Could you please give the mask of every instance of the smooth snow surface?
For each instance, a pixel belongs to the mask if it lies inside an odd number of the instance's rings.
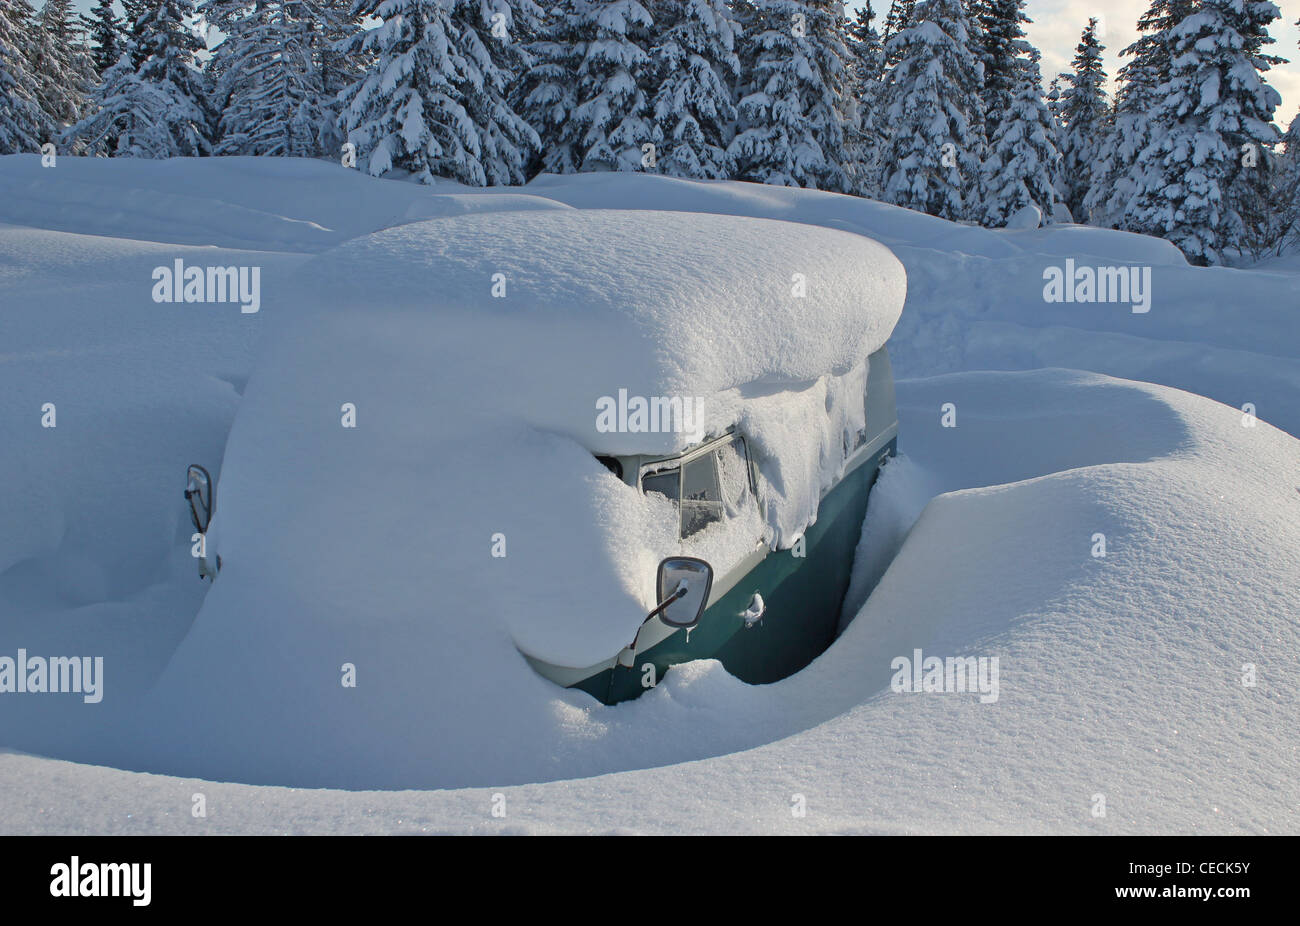
[[[411,187],[299,161],[93,162],[0,158],[0,386],[16,401],[0,404],[0,654],[104,655],[105,697],[97,706],[66,695],[0,694],[0,812],[0,832],[1298,832],[1294,730],[1300,711],[1300,416],[1300,274],[1280,263],[1253,270],[1192,269],[1163,241],[1072,226],[989,232],[835,194],[627,175],[540,178],[522,192]],[[628,569],[605,542],[616,523],[645,524],[645,561],[655,559],[652,515],[561,428],[533,429],[519,413],[481,421],[472,414],[485,391],[518,375],[505,363],[468,382],[417,363],[435,340],[424,307],[369,302],[373,325],[323,303],[297,301],[308,256],[391,225],[407,225],[340,250],[423,236],[430,218],[491,211],[513,228],[523,208],[568,221],[574,209],[647,209],[755,216],[861,233],[885,243],[908,269],[907,303],[892,339],[903,456],[886,468],[868,511],[851,598],[866,599],[834,646],[803,673],[771,686],[746,687],[711,661],[678,667],[642,699],[610,709],[537,678],[518,655],[511,635],[567,611],[645,604],[641,563],[606,601],[592,571]],[[263,310],[151,302],[149,271],[180,256],[188,263],[262,266]],[[1134,315],[1126,305],[1044,303],[1043,269],[1065,263],[1152,267],[1152,311]],[[999,657],[999,695],[891,692],[892,661],[920,648],[926,656]],[[220,480],[215,534],[226,563],[211,590],[195,578],[181,493],[188,462],[208,463]],[[492,621],[450,618],[516,603],[508,574],[567,569],[572,588]],[[749,381],[775,353],[715,366],[720,400]],[[845,394],[856,369],[802,385],[798,402]],[[818,481],[811,449],[775,486]],[[339,427],[342,403],[357,404],[357,429]],[[208,204],[178,213],[168,198],[185,194]],[[494,531],[507,534],[508,557],[489,557]],[[190,816],[192,793],[207,795],[208,817]],[[58,427],[40,427],[45,402],[57,404]],[[357,687],[340,686],[342,664],[356,666]],[[506,795],[507,817],[491,817],[494,793]],[[407,284],[376,279],[376,295]]]
[[[723,396],[730,390],[769,393],[849,372],[886,341],[899,317],[906,291],[902,267],[887,249],[858,235],[760,219],[654,211],[568,210],[478,215],[414,223],[360,238],[320,256],[304,266],[284,323],[296,338],[309,326],[351,326],[335,334],[342,341],[407,342],[412,371],[432,376],[431,397],[453,395],[465,415],[512,419],[569,436],[594,453],[669,453],[732,424],[739,396]],[[597,400],[622,390],[631,396],[701,398],[705,420],[700,432],[606,432],[598,421]],[[265,364],[283,364],[285,359],[268,352]]]

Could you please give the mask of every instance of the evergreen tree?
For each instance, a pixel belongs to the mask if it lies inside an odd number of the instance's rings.
[[[114,12],[114,0],[97,0],[89,15],[83,14],[80,19],[83,28],[89,36],[92,43],[91,58],[97,79],[101,78],[104,73],[116,63],[126,46],[126,23]]]
[[[1240,52],[1254,68],[1253,76],[1243,67],[1232,67],[1221,91],[1228,117],[1222,124],[1224,142],[1239,153],[1225,184],[1228,207],[1242,219],[1242,234],[1234,248],[1258,256],[1274,242],[1278,213],[1272,197],[1277,165],[1275,146],[1282,139],[1273,123],[1275,112],[1281,101],[1279,93],[1265,82],[1264,74],[1274,66],[1287,62],[1283,58],[1265,53],[1264,49],[1275,42],[1268,31],[1269,25],[1281,16],[1279,9],[1269,0],[1234,0],[1225,5],[1225,25],[1241,38]]]
[[[561,0],[554,6],[550,20],[527,50],[534,60],[526,75],[520,108],[541,139],[540,169],[557,174],[599,170],[642,170],[645,144],[660,145],[664,140],[650,103],[654,94],[650,49],[654,40],[651,12],[638,0]]]
[[[1168,82],[1170,74],[1169,32],[1194,10],[1196,0],[1152,0],[1149,8],[1138,21],[1139,39],[1119,54],[1130,59],[1118,71],[1119,81],[1110,131],[1097,164],[1095,180],[1084,200],[1083,210],[1093,223],[1115,227],[1126,227],[1136,193],[1144,184],[1137,167],[1138,155],[1150,141],[1150,117],[1160,96],[1159,89]]]
[[[38,102],[38,76],[34,71],[32,61],[34,50],[31,37],[38,29],[33,8],[26,0],[8,0],[0,6],[0,154],[36,152],[49,139],[50,121]]]
[[[881,112],[883,138],[881,191],[886,201],[949,219],[977,221],[984,216],[977,194],[987,147],[982,100],[982,69],[969,43],[969,21],[960,0],[922,0],[914,6],[914,24],[892,38],[886,51],[899,61],[886,75]]]
[[[324,83],[320,59],[328,46],[334,8],[314,0],[207,0],[198,11],[226,37],[215,47],[208,71],[214,76],[214,101],[221,111],[215,153],[220,154],[287,156],[313,156],[320,152],[322,131],[336,119]]]
[[[914,12],[917,0],[891,0],[882,35],[882,44],[884,51],[886,68],[894,66],[898,60],[897,54],[890,51],[891,40],[915,23]]]
[[[1300,113],[1292,121],[1284,138],[1285,149],[1275,176],[1276,180],[1275,190],[1278,207],[1275,245],[1278,252],[1300,247]]]
[[[862,196],[877,196],[875,181],[879,174],[877,154],[879,140],[875,112],[878,105],[884,68],[884,49],[882,41],[874,26],[875,14],[869,1],[857,10],[854,20],[847,27],[847,39],[850,106],[845,128],[845,167],[849,191]]]
[[[213,118],[202,74],[195,65],[195,55],[205,44],[187,26],[195,11],[190,0],[156,0],[135,20],[133,39],[117,62],[105,74],[93,97],[98,109],[68,130],[64,137],[98,151],[110,145],[114,155],[147,158],[207,155],[212,150],[209,139]]]
[[[1202,0],[1198,8],[1170,31],[1171,76],[1152,115],[1152,140],[1139,155],[1138,164],[1144,184],[1137,193],[1132,219],[1135,230],[1167,237],[1195,264],[1221,264],[1232,252],[1251,246],[1251,230],[1239,209],[1241,201],[1233,186],[1242,176],[1246,147],[1268,151],[1278,138],[1271,118],[1280,100],[1278,94],[1263,79],[1244,32],[1277,16],[1275,7],[1263,2],[1271,11],[1254,10],[1259,0]]]
[[[652,8],[658,39],[650,50],[653,78],[657,88],[651,105],[655,127],[653,134],[661,139],[656,166],[661,172],[677,176],[705,179],[726,179],[733,169],[727,149],[736,115],[730,89],[739,79],[740,64],[734,47],[737,27],[725,0],[661,0]]]
[[[874,24],[876,16],[870,1],[866,1],[857,11],[853,20],[847,27],[846,32],[850,60],[853,62],[860,81],[877,82],[882,78],[885,64],[884,43]]]
[[[522,183],[529,156],[538,146],[538,136],[507,99],[507,89],[517,71],[528,63],[521,46],[509,39],[511,23],[520,10],[537,11],[532,2],[510,4],[500,0],[383,0],[375,9],[383,24],[361,36],[361,47],[377,57],[363,77],[343,92],[343,117],[349,141],[356,145],[370,175],[380,176],[395,170],[406,171],[425,184],[441,176],[471,185]]]
[[[36,83],[36,100],[47,118],[52,131],[57,133],[78,120],[88,109],[87,93],[98,77],[72,14],[71,0],[46,0],[31,35],[32,65]]]
[[[143,40],[143,34],[141,24],[142,19],[150,9],[151,0],[119,0],[124,10],[124,44],[131,54],[131,63],[133,68],[138,69],[143,62],[147,54]]]
[[[1059,197],[1058,189],[1061,157],[1056,140],[1056,125],[1043,97],[1038,51],[1030,47],[1026,56],[1015,58],[1016,78],[1007,104],[990,140],[990,155],[984,166],[984,225],[1003,227],[1019,211],[1027,206],[1036,207],[1044,222],[1050,223]]]
[[[742,80],[739,105],[739,131],[729,147],[738,179],[774,184],[833,190],[847,190],[850,181],[845,171],[844,126],[849,114],[847,57],[842,9],[837,0],[754,0],[751,21],[746,23],[742,45]]]
[[[1104,48],[1097,39],[1097,19],[1091,18],[1083,33],[1073,61],[1074,72],[1062,76],[1067,86],[1061,94],[1060,104],[1063,199],[1076,221],[1085,221],[1087,216],[1084,202],[1095,182],[1100,179],[1097,172],[1108,137],[1109,106],[1104,86],[1107,76],[1103,68],[1101,54]]]
[[[1025,78],[1024,72],[1030,50],[1022,24],[1031,22],[1023,10],[1025,0],[973,0],[971,6],[975,13],[974,19],[981,26],[979,55],[984,71],[984,104],[987,117],[987,133],[991,139],[998,132],[1000,119],[1008,113],[1012,99],[1022,88]]]

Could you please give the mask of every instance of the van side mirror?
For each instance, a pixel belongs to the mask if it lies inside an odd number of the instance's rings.
[[[707,605],[713,577],[712,567],[704,560],[692,557],[681,556],[665,558],[659,565],[657,579],[658,596],[660,603],[649,617],[658,615],[663,623],[676,628],[691,628],[697,625]]]
[[[205,534],[210,523],[213,510],[213,486],[209,472],[202,466],[196,464],[188,466],[187,475],[187,485],[185,493],[194,527],[200,534]]]

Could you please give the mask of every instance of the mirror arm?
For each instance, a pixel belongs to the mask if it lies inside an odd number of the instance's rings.
[[[683,579],[676,590],[667,598],[656,606],[646,617],[638,628],[636,635],[630,645],[623,652],[630,650],[635,653],[642,629],[654,618],[663,612],[667,607],[687,594],[688,590],[687,583]]]
[[[656,606],[647,616],[643,624],[662,613],[668,607],[674,602],[685,596],[689,592],[684,579],[675,591],[667,598]]]

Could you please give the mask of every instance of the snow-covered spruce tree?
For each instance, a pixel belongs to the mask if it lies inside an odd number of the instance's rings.
[[[210,0],[197,10],[226,36],[214,49],[210,70],[215,76],[213,98],[221,113],[213,151],[220,155],[313,156],[317,151],[319,133],[325,121],[324,94],[314,50],[315,23],[321,13],[307,0]]]
[[[1028,206],[1036,208],[1045,223],[1051,223],[1055,204],[1059,201],[1058,188],[1061,156],[1057,147],[1055,122],[1043,98],[1038,51],[1030,46],[1027,53],[1014,59],[1017,67],[1016,79],[1008,101],[990,140],[990,154],[984,165],[983,196],[984,224],[994,227],[1005,226],[1016,213]]]
[[[850,105],[845,127],[845,167],[849,192],[875,198],[878,194],[875,184],[879,174],[877,159],[879,142],[875,112],[878,105],[884,68],[884,47],[874,25],[875,14],[870,2],[866,2],[846,28],[846,45],[848,53],[849,88],[848,93]]]
[[[359,80],[373,62],[371,53],[360,48],[364,40],[363,15],[354,0],[317,0],[325,12],[323,20],[318,22],[315,43],[325,117],[318,139],[318,150],[321,155],[332,158],[340,157],[347,130],[343,125],[341,97],[349,86]]]
[[[1073,72],[1062,75],[1066,87],[1062,90],[1060,102],[1060,148],[1062,156],[1062,196],[1074,219],[1080,222],[1088,221],[1083,201],[1099,178],[1096,173],[1108,141],[1110,111],[1104,86],[1107,77],[1101,61],[1104,49],[1097,37],[1098,19],[1092,18],[1083,32],[1073,63]]]
[[[125,48],[125,37],[126,23],[115,13],[114,0],[96,0],[89,14],[82,14],[80,18],[81,26],[89,37],[91,44],[91,58],[97,79],[101,78],[104,73],[115,64]]]
[[[203,76],[195,64],[195,55],[205,44],[187,27],[195,12],[191,0],[155,0],[136,20],[133,40],[93,93],[97,110],[66,131],[65,139],[98,151],[111,142],[113,155],[146,158],[160,158],[207,155],[211,152],[210,136],[213,117]]]
[[[1061,97],[1061,75],[1057,74],[1049,83],[1046,95],[1046,102],[1049,110],[1060,127],[1062,110]]]
[[[1281,102],[1280,94],[1265,82],[1265,73],[1286,59],[1266,53],[1265,48],[1275,42],[1267,28],[1281,16],[1279,9],[1270,0],[1234,0],[1225,5],[1225,23],[1240,36],[1242,54],[1253,66],[1255,74],[1251,75],[1242,67],[1230,68],[1226,84],[1228,109],[1236,108],[1235,127],[1230,119],[1223,126],[1225,140],[1239,151],[1233,174],[1228,178],[1226,190],[1229,207],[1241,218],[1243,229],[1237,249],[1258,257],[1272,244],[1275,237],[1279,209],[1271,197],[1278,163],[1275,148],[1281,137],[1273,123],[1275,113]]]
[[[885,64],[884,45],[882,38],[874,23],[876,16],[870,0],[866,0],[846,27],[846,43],[859,80],[878,81],[882,78]]]
[[[31,53],[37,103],[48,118],[52,131],[58,133],[81,118],[89,108],[88,92],[97,81],[97,75],[72,11],[72,0],[46,0],[31,34]]]
[[[1170,78],[1169,32],[1194,10],[1196,0],[1151,0],[1150,6],[1138,21],[1139,39],[1119,53],[1129,59],[1118,72],[1119,80],[1108,143],[1104,145],[1095,173],[1096,179],[1084,200],[1084,211],[1093,223],[1113,227],[1128,228],[1137,190],[1145,185],[1137,165],[1138,155],[1151,140],[1151,115],[1159,98],[1159,90]]]
[[[538,136],[507,99],[507,89],[517,70],[527,63],[522,46],[509,39],[512,15],[525,4],[488,0],[383,0],[375,10],[383,24],[363,34],[362,47],[376,56],[369,70],[342,94],[343,116],[348,141],[357,146],[359,160],[373,177],[403,170],[425,184],[441,176],[474,186],[523,183],[528,159],[538,145]]]
[[[1012,97],[1024,80],[1023,72],[1029,52],[1029,47],[1023,25],[1031,21],[1024,12],[1024,0],[972,0],[970,8],[981,28],[979,39],[979,56],[984,68],[983,96],[987,121],[986,130],[990,139],[997,134],[1000,120],[1007,113]]]
[[[948,219],[978,221],[984,216],[978,195],[987,148],[982,99],[982,69],[970,44],[968,19],[960,0],[922,0],[914,7],[914,24],[891,39],[886,53],[897,55],[898,63],[887,72],[880,111],[882,147],[880,188],[886,201]]]
[[[1278,253],[1300,248],[1300,113],[1292,121],[1283,140],[1285,147],[1275,175],[1275,200],[1278,204],[1277,223],[1274,239],[1274,247]]]
[[[658,147],[663,141],[650,104],[655,92],[650,52],[654,39],[652,12],[639,0],[561,0],[552,6],[550,18],[528,50],[534,60],[523,79],[521,110],[540,136],[542,153],[538,169],[556,174],[598,170],[642,170],[647,143]]]
[[[1250,231],[1237,207],[1240,201],[1233,187],[1247,165],[1247,150],[1268,151],[1278,141],[1271,119],[1280,97],[1264,80],[1242,34],[1256,15],[1249,10],[1256,0],[1201,0],[1199,8],[1171,30],[1171,76],[1151,117],[1153,138],[1139,155],[1137,166],[1144,184],[1137,192],[1131,219],[1134,230],[1165,237],[1179,247],[1192,263],[1220,264],[1233,253],[1251,245]]]
[[[843,191],[849,188],[849,175],[845,172],[844,125],[851,117],[847,93],[849,79],[842,7],[836,0],[751,0],[752,20],[744,23],[738,131],[728,150],[736,164],[736,179],[780,185]]]
[[[49,139],[50,121],[37,101],[37,78],[32,65],[33,50],[31,38],[38,28],[33,9],[26,0],[7,0],[0,7],[0,154],[35,153]]]
[[[897,63],[898,58],[889,50],[892,39],[904,30],[913,24],[916,0],[890,0],[890,6],[886,16],[884,27],[881,35],[886,67],[891,67]]]
[[[659,0],[651,8],[657,38],[650,50],[652,81],[656,89],[651,104],[656,136],[663,140],[657,146],[657,169],[665,174],[700,179],[725,179],[731,175],[732,165],[727,149],[736,115],[731,88],[739,78],[740,63],[734,46],[738,27],[725,0]]]
[[[224,0],[205,0],[196,11],[225,37],[215,47],[204,69],[210,82],[214,107],[221,113],[216,142],[217,154],[260,154],[339,157],[345,137],[340,121],[339,94],[359,79],[373,61],[373,55],[361,47],[361,20],[378,8],[378,0]]]
[[[131,52],[131,63],[134,68],[138,69],[147,54],[142,39],[141,22],[146,13],[150,11],[152,0],[119,0],[124,11],[124,33],[125,45]]]

